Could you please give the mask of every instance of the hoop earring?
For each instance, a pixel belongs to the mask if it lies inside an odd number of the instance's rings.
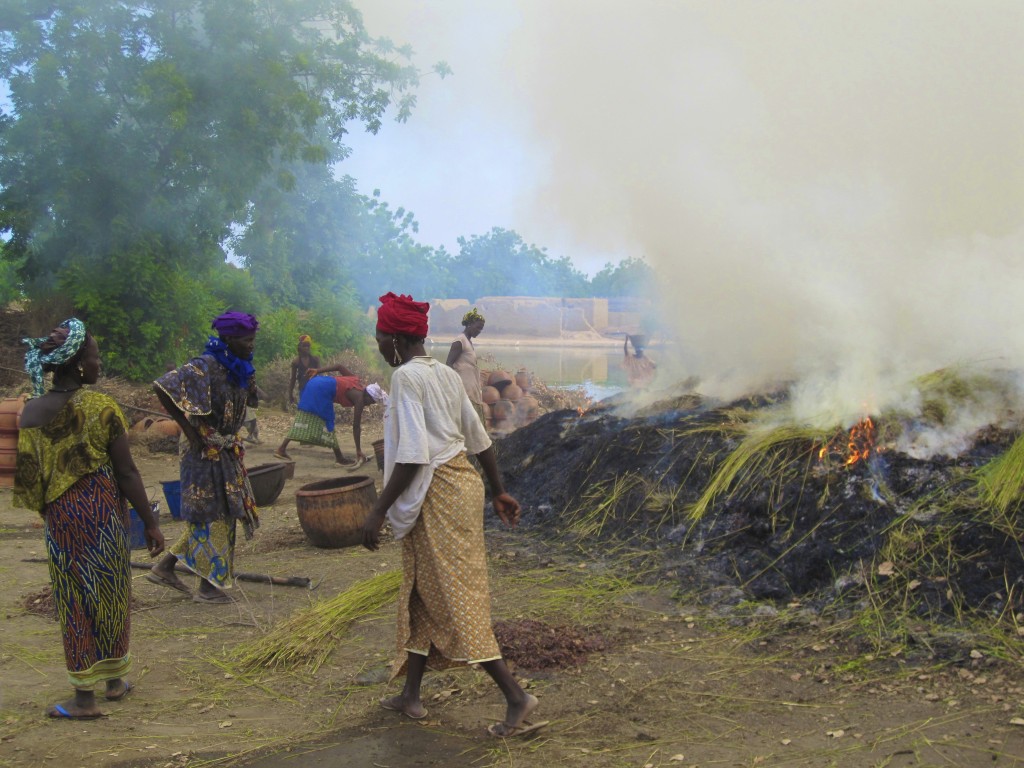
[[[397,348],[397,337],[393,337],[393,348],[394,352],[393,361],[392,361],[395,366],[402,365],[402,360]]]

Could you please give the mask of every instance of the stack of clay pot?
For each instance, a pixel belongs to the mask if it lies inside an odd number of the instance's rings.
[[[496,433],[506,434],[533,421],[539,414],[539,406],[535,398],[527,394],[530,382],[530,375],[524,368],[516,373],[514,380],[506,371],[498,370],[489,373],[482,394],[491,430]]]

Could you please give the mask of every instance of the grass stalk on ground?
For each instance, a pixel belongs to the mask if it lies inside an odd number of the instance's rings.
[[[242,671],[253,671],[266,667],[284,669],[304,664],[313,672],[321,666],[334,648],[338,640],[352,623],[375,613],[396,600],[403,576],[399,570],[392,570],[358,582],[331,599],[319,601],[285,621],[277,624],[263,637],[237,646],[230,656]]]

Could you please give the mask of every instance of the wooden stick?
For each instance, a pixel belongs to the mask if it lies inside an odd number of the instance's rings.
[[[247,573],[240,572],[235,574],[236,580],[260,583],[268,583],[273,585],[302,587],[312,589],[312,583],[310,578],[293,576],[289,577],[272,576],[267,574]],[[148,570],[152,567],[152,563],[130,562],[130,566],[135,569]],[[179,563],[175,568],[177,572],[194,575],[194,572]],[[48,563],[46,558],[25,558],[21,562],[40,563]]]

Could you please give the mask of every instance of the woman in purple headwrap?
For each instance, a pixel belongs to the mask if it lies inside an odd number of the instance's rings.
[[[243,463],[244,449],[239,433],[246,416],[246,406],[255,408],[258,404],[252,358],[258,322],[250,313],[228,312],[216,318],[211,325],[219,336],[211,336],[203,354],[154,381],[154,389],[162,405],[182,429],[185,439],[180,444],[181,513],[189,525],[182,537],[148,573],[147,580],[191,595],[189,588],[173,573],[178,562],[200,577],[199,588],[192,600],[205,603],[234,603],[225,589],[232,587],[236,524],[240,522],[247,539],[260,524],[252,491]]]

